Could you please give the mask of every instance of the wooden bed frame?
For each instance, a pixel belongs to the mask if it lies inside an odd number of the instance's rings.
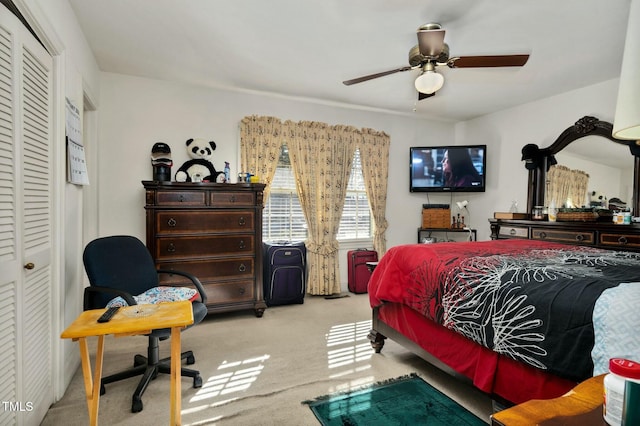
[[[548,373],[494,352],[474,342],[459,334],[433,322],[407,306],[387,303],[373,309],[372,328],[368,337],[375,352],[380,353],[387,337],[391,339],[424,360],[460,381],[472,385],[485,393],[501,406],[506,407],[533,399],[547,399],[559,397],[572,389],[578,383]],[[385,309],[393,311],[403,311],[402,315],[411,315],[411,324],[419,323],[423,336],[416,336],[416,341],[384,320],[381,311]],[[446,354],[442,359],[428,349],[429,345],[434,352],[451,352],[452,347],[457,352],[470,353],[466,363],[454,367],[448,364]],[[449,342],[453,337],[455,344],[440,342]]]

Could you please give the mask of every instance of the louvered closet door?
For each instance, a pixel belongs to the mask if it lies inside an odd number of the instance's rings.
[[[38,425],[53,401],[51,381],[52,373],[51,250],[51,165],[51,80],[52,59],[45,50],[4,6],[0,5],[0,375],[0,425]]]

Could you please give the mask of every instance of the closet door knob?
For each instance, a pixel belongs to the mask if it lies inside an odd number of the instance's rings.
[[[31,270],[33,270],[35,268],[35,264],[33,262],[29,262],[24,265],[24,269]]]

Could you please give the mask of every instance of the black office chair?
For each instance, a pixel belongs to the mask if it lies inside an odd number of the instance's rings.
[[[205,292],[199,280],[190,274],[178,271],[170,271],[156,270],[154,262],[146,246],[137,238],[130,236],[110,236],[91,241],[84,250],[83,261],[91,285],[84,290],[84,310],[104,308],[112,298],[120,296],[130,305],[136,304],[133,295],[139,295],[150,289],[159,286],[159,274],[164,273],[178,275],[188,278],[199,294],[199,301],[192,301],[194,321],[194,325],[202,321],[207,313]],[[143,375],[132,397],[132,412],[139,412],[143,410],[142,396],[151,380],[156,378],[159,373],[170,373],[170,358],[159,359],[159,341],[170,337],[171,329],[157,329],[148,334],[148,356],[135,355],[133,368],[103,378],[101,382],[101,394],[105,393],[105,384],[136,376]],[[198,371],[182,367],[181,374],[193,378],[193,388],[202,387],[202,379]],[[181,354],[188,364],[193,364],[196,360],[191,350]]]

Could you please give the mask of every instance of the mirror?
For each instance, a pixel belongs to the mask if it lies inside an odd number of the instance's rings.
[[[605,195],[609,199],[616,197],[631,206],[633,190],[633,178],[634,162],[627,145],[610,142],[608,139],[598,136],[586,136],[576,140],[555,155],[558,165],[562,165],[574,170],[580,170],[585,172],[590,176],[587,191],[597,191]],[[545,194],[545,200],[550,200],[549,194]]]
[[[535,163],[535,167],[529,167],[529,178],[527,207],[530,213],[534,206],[545,206],[545,190],[546,176],[549,166],[556,161],[571,168],[583,170],[590,174],[589,190],[599,190],[609,197],[618,197],[627,203],[635,215],[639,214],[639,198],[640,186],[638,179],[640,168],[640,160],[637,152],[631,153],[630,148],[637,150],[634,141],[619,140],[612,137],[612,124],[590,116],[585,116],[568,128],[547,148],[540,148],[537,154],[541,160]],[[616,186],[620,194],[608,194],[609,188],[604,188],[605,175],[608,183],[612,175],[617,176],[616,180],[606,184]],[[570,156],[575,164],[583,164],[579,167],[563,164]],[[587,159],[591,160],[591,168],[587,171]],[[608,159],[597,163],[593,160],[597,158]],[[612,168],[618,169],[618,173],[611,173]],[[603,188],[595,188],[596,183]],[[632,166],[628,168],[630,162]]]

